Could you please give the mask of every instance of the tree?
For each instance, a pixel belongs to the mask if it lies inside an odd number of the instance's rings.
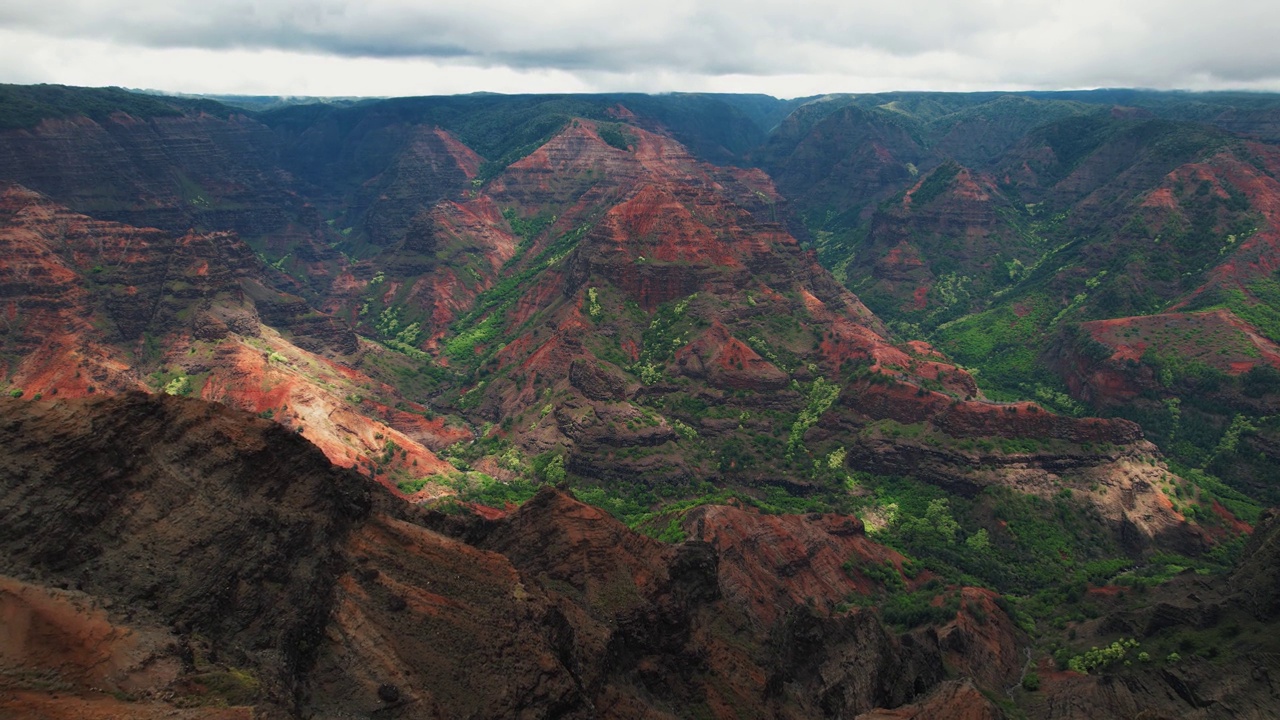
[[[930,501],[923,517],[902,516],[899,529],[904,539],[913,544],[923,546],[934,546],[954,543],[960,526],[952,517],[947,499],[939,498]]]
[[[967,538],[965,542],[966,546],[972,550],[981,552],[989,549],[989,537],[986,528],[981,528],[975,533]]]

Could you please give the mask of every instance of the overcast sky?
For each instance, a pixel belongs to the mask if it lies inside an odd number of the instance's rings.
[[[759,92],[788,97],[825,93],[902,90],[1051,89],[1107,87],[1280,89],[1280,1],[1207,2],[1199,0],[771,0],[546,0],[442,2],[427,0],[0,0],[0,82],[111,85],[176,92],[305,95],[411,95],[474,92],[700,91]]]

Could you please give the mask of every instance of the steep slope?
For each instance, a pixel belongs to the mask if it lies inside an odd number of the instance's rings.
[[[769,525],[782,547],[825,546],[827,555],[809,568],[802,554],[789,561],[802,574],[828,575],[827,565],[846,554],[894,558],[893,552],[868,542],[854,518],[789,519],[781,525],[734,508],[709,508],[699,524],[715,541],[668,545],[634,534],[602,512],[548,488],[511,516],[494,520],[415,513],[349,471],[333,468],[315,448],[278,426],[221,406],[180,398],[130,395],[32,404],[4,398],[0,450],[0,499],[11,522],[0,528],[0,602],[17,622],[6,625],[3,712],[51,717],[128,715],[147,718],[186,707],[188,717],[377,713],[399,717],[506,717],[522,714],[574,717],[812,717],[896,706],[933,687],[943,676],[942,651],[931,631],[898,636],[883,627],[872,610],[836,611],[782,591],[787,585],[752,525]],[[879,582],[844,574],[826,578],[832,596],[870,591]],[[732,577],[755,576],[776,600],[765,604]],[[467,544],[424,526],[471,538]]]
[[[333,318],[313,311],[301,298],[277,291],[251,251],[232,233],[178,235],[97,220],[71,212],[24,188],[8,185],[0,196],[0,242],[7,248],[0,273],[6,331],[3,337],[3,366],[13,395],[69,397],[141,389],[202,396],[269,416],[314,440],[339,465],[365,465],[371,473],[400,468],[405,472],[441,472],[450,467],[431,452],[468,434],[445,426],[443,419],[425,419],[422,406],[404,403],[397,392],[344,365],[352,355],[380,352],[377,348],[362,348],[356,337]]]
[[[1073,396],[1092,408],[1138,420],[1157,442],[1182,462],[1240,479],[1251,473],[1229,465],[1265,466],[1254,452],[1237,458],[1228,443],[1219,448],[1237,416],[1248,422],[1274,414],[1275,330],[1271,270],[1276,219],[1271,211],[1276,195],[1274,149],[1257,143],[1243,142],[1206,130],[1146,121],[1125,123],[1054,185],[1044,205],[1069,208],[1044,235],[1051,247],[996,308],[942,330],[935,340],[962,361],[971,362],[992,351],[978,336],[995,335],[996,342],[1038,346],[1040,362],[1030,355],[988,370],[995,385],[1034,387],[1037,364],[1055,370]],[[1017,329],[996,335],[978,329],[1006,320]],[[1127,154],[1114,146],[1117,142],[1134,146]],[[1103,170],[1104,157],[1121,166]],[[1259,482],[1235,482],[1241,489]]]
[[[271,716],[509,717],[522,714],[579,717],[1001,717],[989,698],[1023,676],[1025,641],[993,592],[971,588],[934,590],[926,576],[906,580],[904,557],[869,540],[855,518],[834,515],[766,516],[739,507],[705,506],[684,519],[692,541],[672,546],[633,533],[602,512],[549,487],[510,515],[447,515],[413,510],[349,471],[333,468],[316,448],[274,424],[216,404],[136,393],[49,403],[0,399],[0,506],[12,521],[0,527],[0,603],[7,619],[0,654],[0,712],[13,716],[229,718]],[[1266,519],[1231,576],[1210,578],[1188,574],[1146,593],[1100,592],[1101,616],[1073,623],[1072,645],[1137,636],[1154,660],[1098,667],[1090,674],[1041,668],[1041,690],[1010,693],[1030,718],[1066,717],[1082,709],[1105,715],[1145,709],[1156,717],[1260,717],[1267,713],[1275,610],[1275,519]],[[844,605],[905,580],[938,599],[937,623],[902,635],[885,628],[876,609]],[[1214,672],[1211,659],[1220,654],[1249,671]]]
[[[836,216],[856,219],[893,192],[895,187],[911,181],[919,171],[937,164],[939,158],[925,148],[912,119],[886,108],[862,108],[839,96],[820,99],[802,106],[784,120],[759,152],[757,159],[775,180],[785,196],[796,200],[810,227],[823,228]]]
[[[1185,572],[1166,585],[1135,594],[1114,587],[1099,593],[1103,610],[1098,619],[1072,624],[1070,638],[1058,654],[1063,660],[1056,669],[1043,662],[1040,671],[1044,679],[1037,693],[1019,692],[1017,702],[1032,717],[1062,718],[1082,715],[1117,716],[1140,713],[1157,718],[1263,718],[1274,714],[1275,697],[1267,679],[1277,651],[1271,626],[1275,619],[1275,543],[1278,526],[1270,512],[1258,527],[1235,568],[1228,575],[1209,581]],[[1111,648],[1118,638],[1124,640],[1123,652],[1083,672],[1061,666],[1086,653],[1086,646]]]
[[[1017,216],[1021,209],[1009,199],[993,177],[948,160],[878,208],[866,231],[866,236],[856,252],[835,267],[847,280],[850,288],[899,323],[912,323],[931,328],[987,304],[989,297],[1016,281],[1036,264],[1044,250],[1042,241],[1021,231],[1009,218]]]
[[[257,689],[283,701],[293,694],[298,676],[314,661],[315,641],[329,614],[329,589],[340,568],[338,550],[353,521],[369,511],[368,489],[356,474],[336,470],[311,446],[281,427],[214,404],[137,394],[53,403],[5,400],[3,486],[5,524],[0,536],[5,573],[36,584],[77,589],[81,604],[106,610],[112,623],[170,636],[153,645],[153,658],[169,668],[148,677],[146,661],[117,688],[127,694],[175,681],[178,672],[197,673],[193,680],[254,696]],[[74,635],[80,618],[73,614],[62,631]],[[252,659],[255,667],[249,676],[235,673]]]

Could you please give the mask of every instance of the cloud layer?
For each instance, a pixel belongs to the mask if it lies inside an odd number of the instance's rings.
[[[1248,1],[1225,5],[1192,0],[1073,0],[973,0],[965,4],[938,0],[812,0],[789,3],[758,0],[652,0],[624,3],[611,0],[471,1],[346,0],[193,2],[189,0],[46,0],[0,4],[0,80],[147,87],[190,92],[376,95],[474,91],[705,90],[756,91],[788,97],[822,92],[903,89],[945,90],[1119,86],[1202,89],[1224,87],[1280,90],[1279,3]]]

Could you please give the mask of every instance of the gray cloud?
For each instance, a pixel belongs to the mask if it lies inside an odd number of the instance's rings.
[[[1280,4],[1250,0],[1225,6],[1194,0],[1077,0],[1071,3],[1043,0],[974,0],[965,4],[940,0],[808,0],[786,4],[774,1],[649,0],[645,2],[605,0],[426,2],[407,0],[211,1],[105,0],[46,0],[0,5],[0,27],[17,37],[42,38],[62,48],[91,42],[142,55],[150,52],[277,53],[365,61],[384,58],[405,67],[476,68],[508,73],[559,73],[593,87],[610,82],[628,89],[711,89],[740,85],[743,78],[759,78],[761,88],[791,77],[797,86],[822,79],[865,87],[834,87],[830,90],[880,89],[884,82],[897,81],[900,87],[1082,87],[1102,85],[1181,87],[1224,85],[1280,87],[1280,45],[1271,37],[1280,24]],[[0,52],[0,72],[10,79],[39,74],[40,67],[16,67]],[[683,87],[647,88],[657,78]]]

